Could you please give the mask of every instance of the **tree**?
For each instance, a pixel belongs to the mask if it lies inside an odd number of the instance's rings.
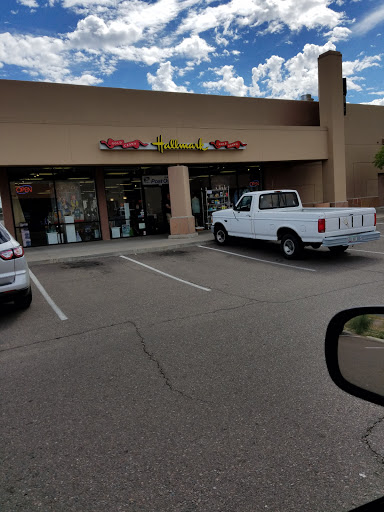
[[[384,144],[376,154],[374,160],[374,165],[381,170],[384,168]]]

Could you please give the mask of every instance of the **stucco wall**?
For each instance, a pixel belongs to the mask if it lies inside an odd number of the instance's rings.
[[[3,100],[0,111],[0,122],[63,124],[95,126],[140,127],[152,126],[165,127],[186,127],[205,128],[216,127],[247,128],[260,125],[285,126],[319,126],[318,103],[314,102],[253,98],[160,92],[47,83],[0,80],[0,96]]]
[[[307,205],[312,205],[323,202],[322,168],[322,164],[319,160],[318,162],[288,162],[282,163],[266,164],[265,171],[265,187],[268,189],[274,189],[287,188],[296,189],[299,193],[303,203]]]
[[[355,198],[378,198],[379,194],[378,183],[378,173],[380,172],[372,163],[375,155],[382,145],[384,137],[384,107],[378,106],[347,104],[347,114],[345,118],[346,163],[347,177],[347,196],[349,200]],[[372,204],[376,204],[374,199]],[[378,199],[376,205],[380,202]]]
[[[313,102],[290,101],[139,91],[43,83],[8,81],[0,81],[0,97],[8,99],[0,110],[0,124],[3,134],[0,140],[0,166],[29,165],[127,165],[160,164],[164,165],[233,162],[243,162],[326,159],[328,155],[326,129],[318,127],[318,105]],[[233,141],[240,140],[248,145],[244,151],[168,151],[161,154],[155,151],[101,151],[98,142],[109,138],[129,140],[139,139],[145,142],[153,142],[160,134],[165,142],[176,138],[182,143],[196,142],[200,137],[204,143],[216,139]]]

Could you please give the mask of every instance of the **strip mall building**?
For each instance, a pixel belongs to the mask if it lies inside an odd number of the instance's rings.
[[[298,189],[305,205],[384,206],[384,176],[371,163],[384,141],[384,107],[348,104],[344,107],[341,53],[330,51],[318,57],[319,102],[213,96],[0,80],[1,109],[0,166],[0,190],[5,225],[24,246],[77,242],[170,232],[172,236],[194,236],[196,226],[209,227],[209,210],[233,203],[247,190],[288,188]],[[170,202],[171,219],[167,209]]]

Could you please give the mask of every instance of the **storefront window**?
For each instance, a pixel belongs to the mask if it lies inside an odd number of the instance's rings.
[[[129,176],[128,172],[121,171],[121,177],[114,178],[112,174],[105,174],[105,185],[109,224],[112,238],[131,237],[145,234],[146,229],[141,180],[139,177]]]
[[[24,247],[97,240],[101,238],[97,201],[92,171],[78,170],[71,168],[50,168],[29,170],[31,169],[13,169],[10,176],[15,180],[10,182],[13,209],[17,239]]]
[[[112,238],[130,237],[163,233],[170,230],[165,215],[165,209],[166,197],[169,192],[167,168],[159,166],[143,167],[105,168],[105,185],[109,224]]]
[[[189,166],[191,198],[198,212],[198,202],[200,203],[201,213],[194,215],[196,220],[196,226],[202,225],[206,228],[210,229],[211,217],[212,212],[236,204],[242,195],[247,192],[261,190],[262,182],[261,168],[257,163],[243,164],[233,163],[235,164],[224,164],[204,166]]]

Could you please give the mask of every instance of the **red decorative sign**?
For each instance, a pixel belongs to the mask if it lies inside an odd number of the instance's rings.
[[[100,149],[105,150],[120,150],[124,149],[147,150],[154,150],[162,153],[169,150],[195,150],[199,151],[227,149],[237,150],[242,149],[248,145],[240,141],[236,141],[229,143],[229,141],[222,141],[218,140],[208,143],[204,143],[201,137],[195,142],[181,142],[177,139],[171,139],[167,142],[163,140],[161,135],[159,135],[154,142],[145,143],[137,139],[132,141],[126,142],[122,139],[116,140],[110,138],[100,141]]]
[[[230,149],[234,148],[238,149],[247,145],[247,144],[242,143],[241,141],[237,141],[230,143],[227,141],[223,141],[218,140],[209,143],[212,145],[217,149],[223,148]]]
[[[105,144],[109,149],[112,149],[119,146],[123,148],[124,149],[132,148],[137,149],[141,146],[148,146],[148,143],[144,143],[139,140],[135,140],[130,142],[124,142],[124,140],[114,140],[110,138],[107,139],[109,140],[105,141],[104,140],[100,141],[101,144]]]
[[[15,187],[16,191],[16,193],[22,195],[27,194],[32,192],[32,185],[27,184],[25,185],[20,185]]]

